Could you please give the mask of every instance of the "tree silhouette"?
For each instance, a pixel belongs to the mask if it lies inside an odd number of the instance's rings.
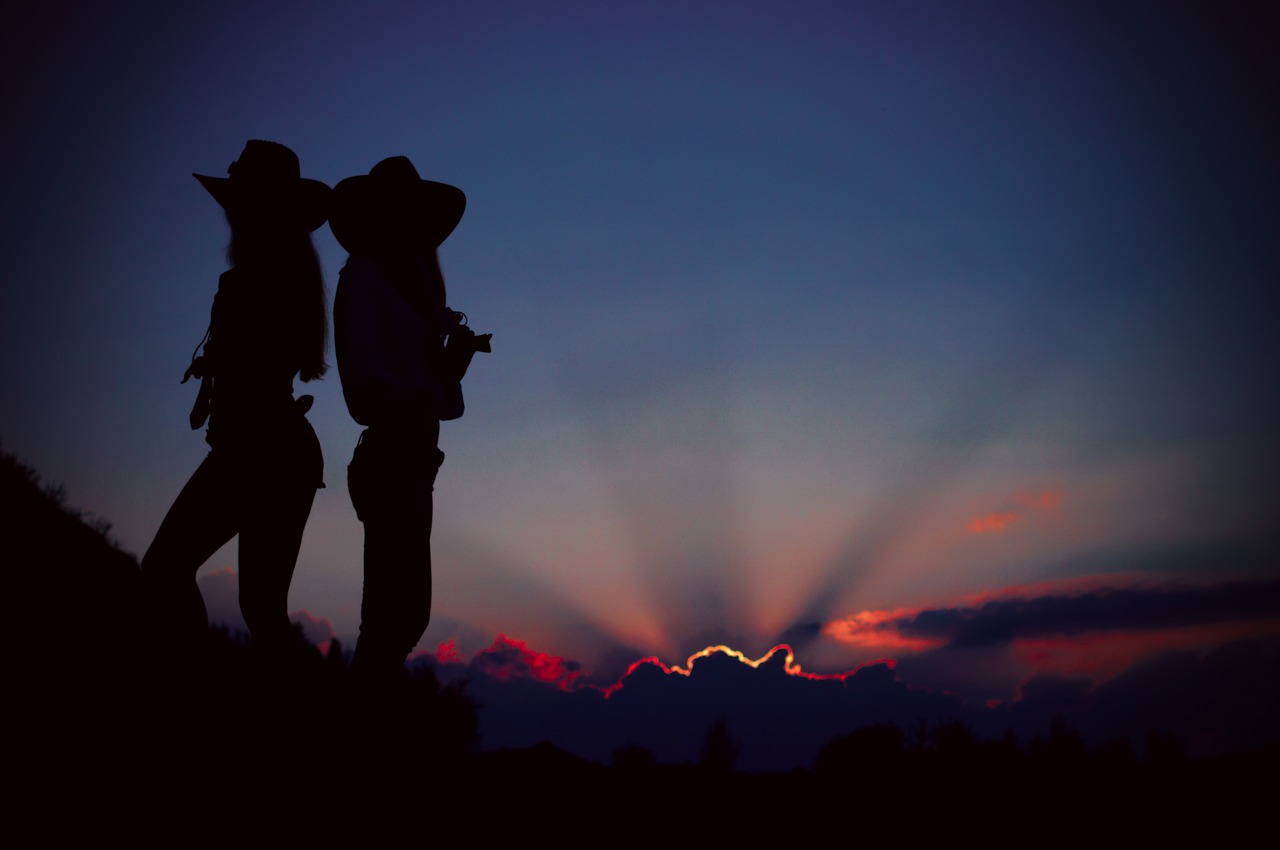
[[[731,773],[735,769],[740,752],[740,746],[732,736],[725,721],[721,719],[713,723],[707,730],[699,759],[699,767],[717,773]]]

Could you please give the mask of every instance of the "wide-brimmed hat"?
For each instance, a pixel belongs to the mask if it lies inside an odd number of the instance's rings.
[[[267,206],[293,218],[308,232],[312,232],[324,224],[329,215],[332,191],[324,182],[300,177],[299,157],[286,145],[262,140],[248,140],[239,158],[228,166],[228,177],[215,177],[198,174],[192,174],[225,210]]]
[[[466,201],[464,193],[454,186],[422,179],[408,157],[394,156],[383,160],[374,166],[367,175],[358,175],[341,180],[334,188],[333,206],[330,217],[330,227],[336,239],[351,254],[377,253],[391,233],[401,234],[408,230],[424,243],[437,248],[455,229],[465,211]]]

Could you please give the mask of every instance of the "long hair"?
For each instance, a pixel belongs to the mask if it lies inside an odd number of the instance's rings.
[[[421,256],[405,253],[385,252],[372,257],[384,275],[393,283],[404,298],[433,325],[437,322],[439,314],[447,305],[447,291],[437,252],[432,250],[429,255]]]
[[[227,250],[227,261],[234,267],[258,271],[271,280],[275,292],[271,293],[282,300],[289,323],[282,331],[302,381],[306,382],[322,377],[327,371],[326,355],[328,343],[327,295],[320,261],[310,234],[302,230],[264,223],[261,218],[228,214],[232,234]]]

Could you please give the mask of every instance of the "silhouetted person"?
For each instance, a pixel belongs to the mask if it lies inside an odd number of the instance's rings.
[[[336,355],[346,403],[354,420],[365,426],[347,473],[352,503],[365,526],[364,577],[360,632],[351,672],[367,681],[386,681],[397,673],[429,623],[431,603],[431,535],[434,481],[444,456],[438,447],[441,420],[457,419],[463,412],[461,380],[475,351],[489,351],[488,336],[477,336],[465,326],[465,315],[450,311],[436,249],[460,222],[466,196],[454,186],[423,180],[407,157],[393,157],[380,162],[367,174],[346,179],[335,185],[331,230],[350,255],[341,273],[334,308]]]
[[[171,661],[203,638],[208,617],[194,577],[199,567],[233,536],[239,534],[239,602],[255,646],[272,653],[288,646],[292,627],[287,616],[287,596],[303,533],[316,491],[322,485],[323,459],[318,441],[305,416],[312,397],[293,398],[293,377],[309,381],[324,375],[327,338],[326,300],[322,273],[310,234],[326,221],[332,192],[324,183],[301,178],[295,152],[278,143],[250,140],[224,178],[194,175],[225,210],[232,234],[227,254],[232,267],[220,276],[202,356],[194,356],[184,382],[193,375],[202,382],[189,422],[194,430],[208,422],[206,439],[211,449],[171,507],[141,564],[156,644],[167,647]]]

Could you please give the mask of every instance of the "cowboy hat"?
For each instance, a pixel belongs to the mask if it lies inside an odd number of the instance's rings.
[[[456,187],[422,179],[408,157],[394,156],[377,163],[368,174],[346,178],[335,185],[330,227],[336,239],[351,254],[375,254],[380,244],[408,229],[432,248],[438,247],[454,230],[462,217],[466,204],[465,194]]]
[[[288,212],[309,232],[318,229],[328,218],[332,191],[324,182],[301,178],[298,157],[289,147],[278,143],[260,140],[248,140],[239,158],[228,166],[228,177],[216,177],[198,174],[192,174],[224,209],[268,203],[283,204]]]

